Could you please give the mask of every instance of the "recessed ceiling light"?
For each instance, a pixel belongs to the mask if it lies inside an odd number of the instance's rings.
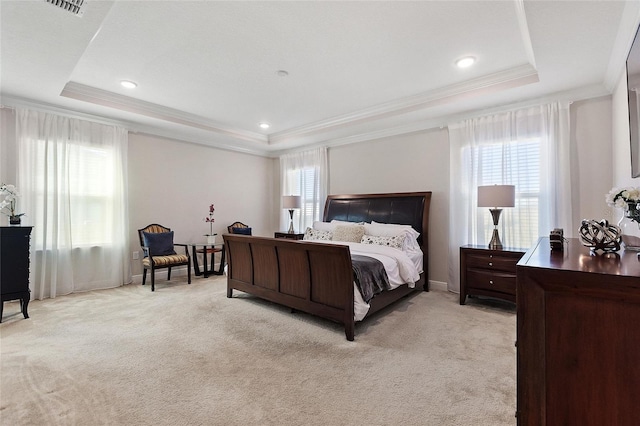
[[[137,87],[137,83],[133,82],[134,81],[123,80],[119,83],[124,87],[129,89],[133,89]]]
[[[260,128],[265,129],[266,129],[270,128],[270,124],[265,122],[262,122],[258,124]]]
[[[277,73],[277,75],[281,77],[285,77],[288,76],[289,73],[285,70],[278,70]]]
[[[464,57],[456,61],[456,65],[460,68],[465,68],[470,66],[474,64],[475,62],[475,58],[470,56],[466,57]]]

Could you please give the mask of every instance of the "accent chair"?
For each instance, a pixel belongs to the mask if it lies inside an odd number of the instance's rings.
[[[146,283],[147,270],[151,270],[151,290],[155,292],[155,270],[166,268],[168,269],[167,280],[170,280],[172,267],[183,266],[187,266],[188,280],[189,285],[191,282],[191,258],[190,258],[187,244],[178,244],[173,242],[173,232],[171,229],[158,224],[151,224],[138,230],[140,244],[144,253],[143,263],[143,275],[142,286]],[[175,250],[175,246],[179,246],[184,247],[184,254],[178,254]]]
[[[237,221],[232,224],[228,226],[228,233],[233,234],[252,235],[252,228],[241,222]]]

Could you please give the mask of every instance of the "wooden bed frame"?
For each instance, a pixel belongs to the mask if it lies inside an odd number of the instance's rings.
[[[344,324],[347,339],[353,342],[355,331],[353,270],[348,246],[240,235],[223,234],[228,265],[227,278],[227,297],[232,298],[234,289],[301,311]],[[393,290],[376,295],[371,301],[368,316],[422,287],[425,291],[429,291],[428,276],[428,227],[431,192],[345,195],[330,195],[326,201],[323,221],[339,220],[353,222],[372,222],[404,224],[410,225],[420,233],[418,240],[424,255],[423,260],[424,270],[414,288],[403,285]]]

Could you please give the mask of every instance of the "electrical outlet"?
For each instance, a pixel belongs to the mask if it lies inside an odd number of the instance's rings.
[[[132,259],[134,260],[138,260],[139,258],[139,252],[137,251],[133,251],[132,255]]]

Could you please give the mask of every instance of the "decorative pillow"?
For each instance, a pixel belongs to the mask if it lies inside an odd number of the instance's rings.
[[[401,234],[396,236],[390,237],[379,236],[363,235],[361,242],[364,244],[372,244],[392,247],[398,249],[402,250],[403,245],[405,237]]]
[[[314,221],[313,224],[313,229],[316,230],[328,232],[333,232],[336,226],[337,225],[330,222],[326,222]]]
[[[303,237],[304,240],[323,240],[328,241],[332,240],[332,232],[328,231],[324,231],[315,229],[308,227],[307,228]]]
[[[246,228],[234,227],[235,228],[230,228],[232,229],[232,233],[238,235],[252,235],[252,228],[250,227]]]
[[[364,234],[364,226],[360,225],[337,225],[335,230],[333,234],[332,240],[336,241],[349,242],[356,242],[360,243]]]
[[[174,233],[173,231],[161,233],[149,233],[143,231],[143,236],[144,246],[149,247],[150,253],[154,256],[159,256],[172,255],[176,254],[173,247],[173,241]]]
[[[417,240],[420,234],[409,225],[387,224],[382,224],[374,221],[370,224],[365,224],[365,235],[392,237],[391,236],[403,235],[404,239],[402,250],[407,251],[421,250]]]

